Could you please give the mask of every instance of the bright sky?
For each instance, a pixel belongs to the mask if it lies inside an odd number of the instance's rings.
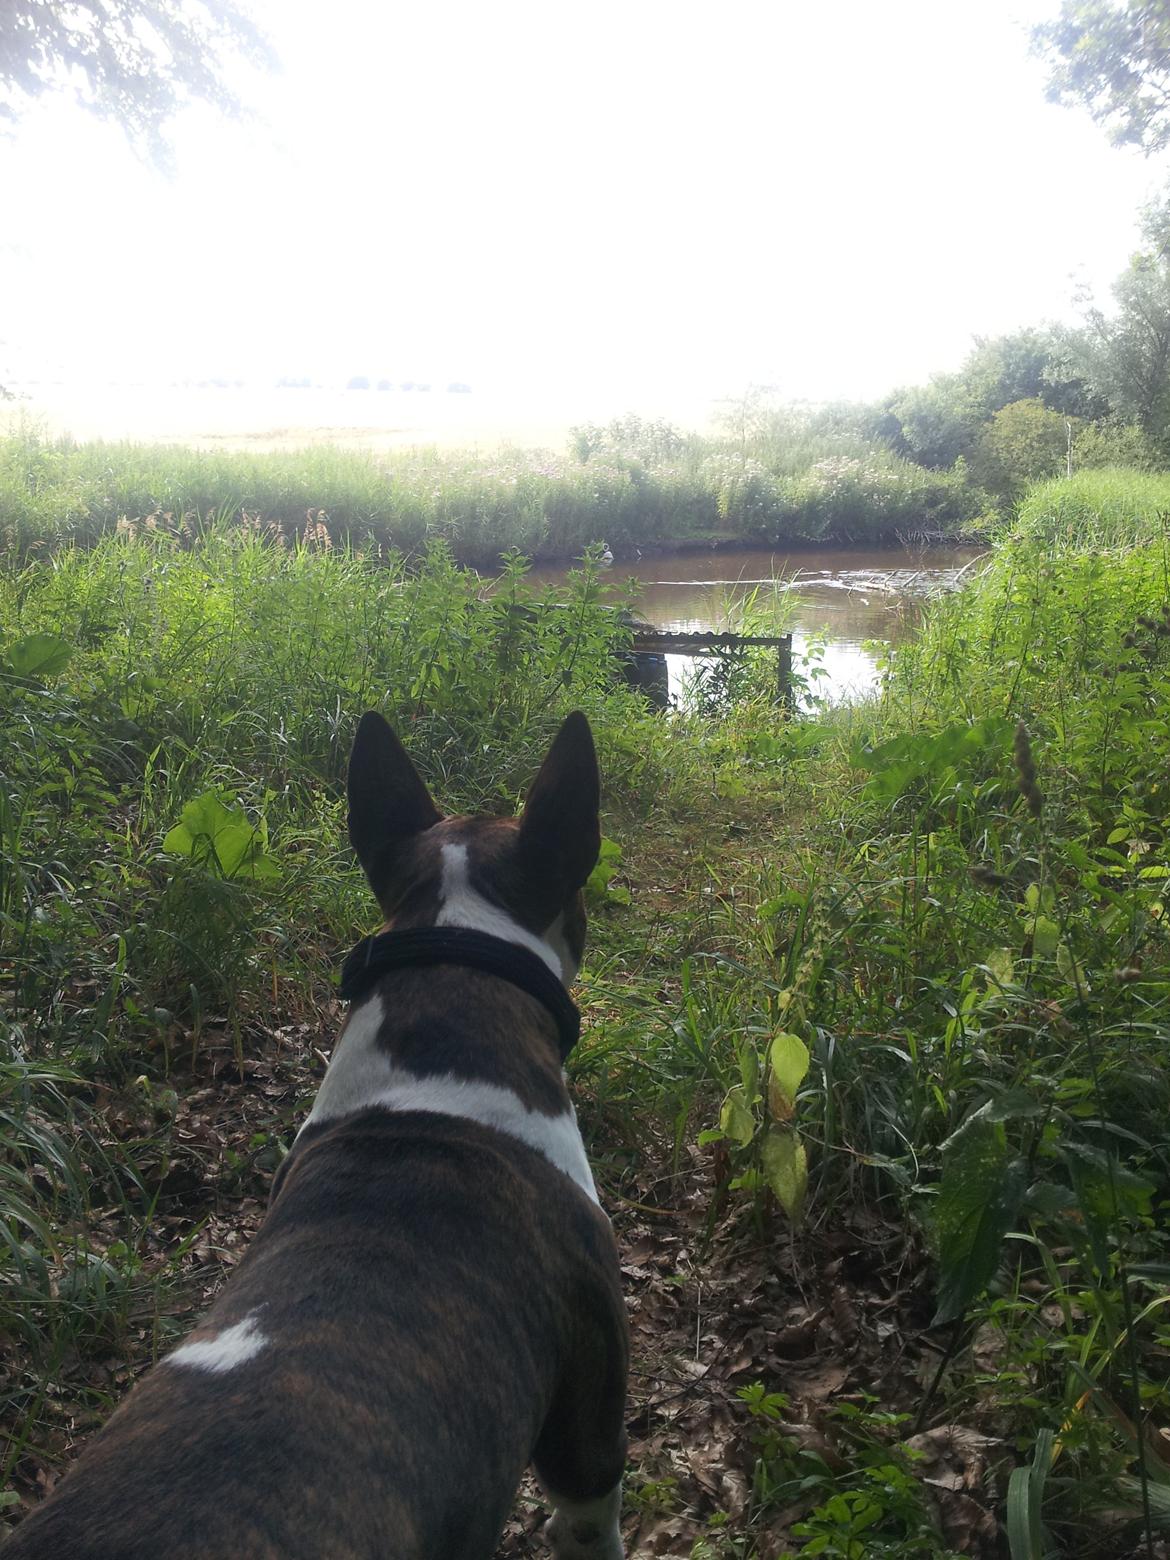
[[[519,385],[614,387],[615,407],[650,410],[667,393],[727,394],[761,381],[794,398],[864,397],[957,365],[975,336],[1071,316],[1074,272],[1104,294],[1136,243],[1136,209],[1165,178],[1165,168],[1113,149],[1083,113],[1048,106],[1023,28],[1054,13],[1059,0],[837,0],[833,5],[794,0],[507,0],[377,4],[363,0],[257,0],[284,67],[278,76],[247,82],[256,121],[241,126],[193,111],[175,127],[178,172],[172,183],[138,163],[119,133],[58,102],[41,104],[0,149],[5,231],[0,236],[0,374],[107,380],[307,374],[342,383],[351,373],[470,381],[478,390]]]

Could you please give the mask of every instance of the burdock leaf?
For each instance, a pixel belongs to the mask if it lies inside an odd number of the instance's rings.
[[[164,837],[163,848],[168,853],[187,857],[213,867],[225,878],[242,877],[270,879],[280,875],[278,864],[264,852],[268,833],[264,821],[253,826],[241,809],[228,807],[212,790],[187,803],[178,822]]]
[[[72,657],[73,651],[68,642],[57,636],[45,633],[39,633],[24,638],[9,647],[5,655],[13,674],[19,678],[40,680],[55,677],[65,669]]]

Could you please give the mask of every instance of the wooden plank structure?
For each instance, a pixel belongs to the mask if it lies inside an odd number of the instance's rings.
[[[633,657],[659,658],[668,653],[715,656],[751,647],[776,648],[777,655],[776,700],[791,708],[793,701],[792,678],[792,635],[768,636],[707,631],[685,632],[661,630],[640,622],[634,622],[631,649]]]
[[[775,648],[777,653],[776,700],[790,710],[794,708],[792,677],[792,635],[768,636],[709,631],[686,632],[660,629],[635,617],[625,609],[618,609],[620,620],[632,635],[629,651],[622,652],[623,674],[631,685],[641,690],[656,709],[666,709],[669,705],[669,686],[665,655],[671,653],[693,656],[714,656],[730,654],[744,648]],[[527,602],[508,603],[507,610],[526,620],[534,619],[539,608]],[[563,603],[554,603],[551,610],[561,613],[568,611]]]

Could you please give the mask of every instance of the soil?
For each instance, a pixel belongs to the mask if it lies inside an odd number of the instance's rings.
[[[844,1468],[851,1457],[842,1404],[913,1414],[920,1409],[942,1345],[929,1335],[930,1277],[923,1254],[906,1229],[859,1205],[838,1209],[818,1227],[794,1234],[775,1207],[755,1217],[743,1199],[728,1198],[720,1146],[687,1150],[676,1168],[667,1144],[649,1137],[614,1184],[599,1186],[619,1237],[632,1333],[626,1536],[630,1554],[686,1556],[705,1533],[750,1534],[761,1557],[791,1552],[787,1531],[809,1502],[759,1515],[757,1463],[768,1436],[816,1455],[829,1470]],[[94,1121],[112,1146],[131,1142],[158,1200],[145,1226],[141,1293],[149,1300],[151,1273],[168,1272],[163,1309],[141,1305],[104,1351],[63,1360],[41,1408],[36,1448],[27,1445],[15,1463],[13,1486],[24,1508],[43,1497],[118,1395],[187,1329],[234,1266],[262,1221],[279,1139],[295,1130],[322,1075],[341,1011],[332,1004],[307,1021],[248,1032],[242,1061],[225,1033],[205,1032],[193,1066],[177,1066],[165,1088],[144,1082],[94,1095]],[[962,1473],[937,1486],[957,1534],[967,1533],[971,1553],[995,1554],[995,1524],[986,1511],[985,1450],[957,1454]],[[539,1532],[548,1514],[534,1486],[525,1484],[502,1539],[502,1556],[545,1554]],[[774,1424],[751,1413],[739,1393],[755,1383],[787,1400]],[[927,1445],[941,1467],[955,1463],[954,1426],[939,1431],[936,1412]],[[28,1368],[11,1339],[0,1350],[0,1366],[9,1388]],[[126,1238],[113,1206],[91,1232],[95,1246]]]

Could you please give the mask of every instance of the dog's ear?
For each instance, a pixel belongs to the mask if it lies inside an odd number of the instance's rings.
[[[570,714],[563,723],[529,791],[521,819],[520,844],[531,867],[545,876],[553,875],[565,897],[582,887],[597,861],[600,850],[600,780],[593,737],[586,717],[580,711]]]
[[[438,823],[441,817],[426,787],[394,731],[380,714],[370,711],[361,716],[350,757],[347,780],[349,838],[376,894],[381,886],[374,877],[381,878],[391,848]]]

